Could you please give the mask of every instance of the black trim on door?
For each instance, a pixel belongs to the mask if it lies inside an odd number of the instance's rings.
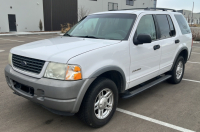
[[[156,32],[157,36],[157,40],[159,40],[161,37],[160,29],[158,24],[157,19],[155,14],[153,14],[154,23],[155,23],[156,30],[157,34]]]

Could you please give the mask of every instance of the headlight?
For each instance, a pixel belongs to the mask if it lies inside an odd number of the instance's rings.
[[[82,69],[78,66],[74,65],[68,65],[59,63],[55,63],[51,62],[51,64],[50,62],[46,70],[44,77],[49,78],[63,80],[78,80],[82,79],[81,70]]]
[[[12,55],[13,54],[9,53],[8,60],[9,63],[12,67]]]
[[[54,63],[49,63],[49,64],[46,70],[44,77],[55,79],[64,80],[65,78],[67,65],[66,64]]]

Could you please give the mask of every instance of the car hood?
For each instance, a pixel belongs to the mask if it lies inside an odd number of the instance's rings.
[[[121,42],[122,41],[116,40],[112,40],[92,39],[86,38],[68,37],[62,36],[54,38],[48,39],[47,39],[34,42],[15,47],[16,48],[11,49],[11,53],[27,57],[43,60],[48,61],[63,63],[67,63],[68,60],[73,57],[90,51],[107,46]]]

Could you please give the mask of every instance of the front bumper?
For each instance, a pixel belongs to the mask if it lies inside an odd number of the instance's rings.
[[[5,69],[5,75],[9,86],[14,92],[16,94],[28,99],[45,107],[52,110],[65,112],[70,113],[76,113],[79,108],[75,105],[79,104],[80,106],[80,101],[82,101],[81,99],[77,100],[78,96],[80,96],[80,91],[84,82],[87,82],[87,80],[71,81],[65,81],[55,80],[44,78],[40,78],[40,79],[27,76],[19,73],[13,70],[13,68],[9,65],[7,65]],[[16,82],[25,86],[30,87],[33,89],[34,93],[32,94],[28,93],[17,88],[14,84],[15,83],[16,85]]]

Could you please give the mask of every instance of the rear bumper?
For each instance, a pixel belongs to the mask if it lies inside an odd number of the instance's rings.
[[[14,92],[14,93],[30,100],[41,105],[50,110],[60,111],[70,113],[76,113],[79,109],[82,100],[83,99],[79,97],[85,96],[80,92],[82,91],[88,87],[90,83],[88,83],[90,79],[75,81],[65,81],[55,80],[44,78],[39,79],[37,78],[30,77],[19,73],[13,70],[13,68],[9,65],[7,65],[5,69],[5,74],[7,82],[9,86]],[[15,83],[16,85],[16,82],[31,88],[34,89],[34,93],[32,95],[18,88],[13,84]]]

